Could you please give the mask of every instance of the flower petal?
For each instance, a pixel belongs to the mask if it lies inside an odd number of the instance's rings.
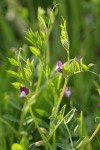
[[[20,87],[20,92],[24,91],[27,96],[29,92],[29,89],[25,87]]]
[[[19,97],[22,98],[26,96],[26,93],[23,91],[22,91]]]
[[[61,69],[62,69],[62,61],[58,61],[58,68]]]

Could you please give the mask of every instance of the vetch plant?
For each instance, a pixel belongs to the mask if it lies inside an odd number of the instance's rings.
[[[56,71],[61,72],[62,72],[62,61],[58,61],[56,68]]]
[[[66,62],[62,64],[62,61],[58,60],[57,65],[54,72],[50,67],[50,55],[49,42],[49,38],[53,25],[55,18],[54,7],[52,11],[51,10],[50,18],[48,22],[48,27],[46,24],[44,18],[45,14],[39,7],[38,16],[39,31],[34,32],[30,28],[26,33],[26,39],[29,43],[28,49],[31,53],[30,57],[26,59],[23,56],[23,49],[20,49],[16,57],[16,59],[12,58],[8,58],[11,64],[17,68],[17,71],[10,70],[6,71],[11,75],[16,78],[15,82],[11,83],[16,89],[20,90],[20,97],[25,99],[21,113],[21,119],[19,123],[18,137],[17,144],[12,144],[12,150],[19,148],[19,150],[26,150],[32,148],[38,150],[37,146],[41,148],[38,149],[53,150],[62,149],[71,150],[81,149],[87,146],[90,142],[95,136],[98,132],[100,128],[100,123],[96,130],[90,138],[84,136],[82,131],[83,129],[83,116],[81,111],[79,118],[78,116],[76,108],[70,108],[70,112],[66,105],[62,106],[63,96],[71,97],[71,92],[68,86],[68,82],[71,77],[76,74],[83,72],[90,72],[98,76],[98,75],[90,70],[93,64],[85,65],[82,58],[76,58],[70,59],[70,44],[67,31],[66,21],[63,17],[60,27],[61,31],[60,38],[61,43],[66,52]],[[78,139],[73,140],[74,133],[78,133]],[[64,137],[66,139],[65,144],[63,141]],[[23,129],[25,131],[22,133]],[[78,131],[81,130],[81,133]]]
[[[20,97],[19,95],[20,98],[25,97],[28,95],[29,91],[29,89],[25,87],[20,87]]]
[[[71,90],[70,92],[68,85],[65,89],[64,94],[66,97],[70,97],[71,95]]]

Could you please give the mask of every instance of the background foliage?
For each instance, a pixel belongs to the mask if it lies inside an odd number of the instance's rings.
[[[0,92],[0,104],[1,108],[0,111],[0,115],[4,118],[5,122],[0,121],[0,150],[10,150],[12,143],[19,142],[14,133],[11,133],[10,127],[11,129],[12,125],[16,130],[22,126],[18,127],[18,120],[20,116],[23,103],[18,97],[19,93],[10,83],[15,80],[7,74],[5,70],[13,69],[9,62],[7,58],[15,56],[14,55],[16,51],[17,53],[20,47],[26,50],[23,51],[24,58],[29,57],[31,54],[27,47],[28,43],[24,37],[26,32],[30,27],[34,30],[38,30],[37,22],[37,17],[38,7],[42,7],[46,11],[47,17],[44,19],[48,21],[48,14],[50,13],[50,9],[57,3],[61,4],[57,8],[56,17],[50,37],[49,43],[50,51],[50,65],[52,69],[58,60],[66,61],[66,56],[65,52],[61,46],[60,39],[59,40],[60,34],[60,29],[59,25],[61,24],[61,15],[67,20],[67,26],[70,44],[70,49],[71,57],[76,57],[74,56],[82,57],[85,62],[88,63],[92,62],[92,63],[96,64],[93,69],[99,74],[100,60],[99,62],[100,56],[100,18],[99,20],[100,14],[100,0],[80,0],[82,1],[74,0],[55,0],[57,1],[49,0],[50,1],[44,0],[21,0],[23,1],[17,0],[4,0],[0,2],[0,62],[0,83],[1,87]],[[97,125],[95,121],[95,117],[100,116],[100,110],[97,105],[100,100],[98,93],[96,89],[93,81],[99,84],[100,81],[93,75],[89,73],[82,74],[73,76],[69,83],[70,88],[72,92],[71,100],[64,98],[64,103],[68,103],[69,106],[71,102],[72,105],[80,111],[83,110],[84,120],[84,135],[91,135]],[[41,106],[41,102],[36,103],[36,108],[43,108],[50,112],[51,110],[52,103],[50,100],[53,98],[48,96],[48,94],[42,93],[42,99],[45,98],[45,103]],[[91,146],[90,150],[98,150],[98,144],[96,136],[91,143]],[[46,101],[46,97],[48,97],[49,104]],[[15,114],[13,119],[11,116],[9,116]],[[49,89],[46,90],[49,92]]]

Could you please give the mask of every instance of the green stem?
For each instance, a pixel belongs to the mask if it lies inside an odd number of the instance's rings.
[[[56,144],[55,146],[56,140],[56,130],[53,135],[53,150],[56,150]]]
[[[100,128],[100,122],[97,127],[91,136],[88,141],[83,147],[84,150],[85,150],[87,146],[93,139],[97,134],[99,132]]]
[[[65,78],[65,80],[62,91],[58,100],[57,106],[56,109],[56,115],[58,113],[61,102],[63,97],[64,93],[68,80],[68,78]]]
[[[70,58],[69,51],[67,52],[68,56],[68,65],[70,65]]]
[[[60,88],[61,83],[62,75],[58,77],[57,90],[61,89]],[[56,140],[56,130],[53,135],[53,140],[54,150],[56,150],[56,144],[55,146]],[[54,99],[55,105],[57,104],[58,94],[58,92],[55,97],[55,101]]]
[[[50,63],[50,51],[49,40],[49,36],[47,37],[46,46],[46,64],[49,65]]]
[[[36,119],[33,113],[31,106],[30,100],[28,98],[28,102],[30,113],[32,117],[37,129],[38,129],[38,133],[39,132],[42,139],[44,139],[43,134],[41,132],[40,128]]]
[[[48,148],[51,150],[52,150],[51,147],[46,138],[44,135],[45,134],[42,134],[41,130],[36,119],[35,115],[33,113],[31,106],[30,100],[28,98],[28,102],[30,113],[32,117],[36,127],[43,141],[44,141],[45,149],[48,150]]]
[[[83,135],[83,112],[81,111],[80,117],[80,121],[81,131],[81,138]]]
[[[70,131],[67,125],[67,123],[65,126],[69,135],[70,142],[71,144],[72,150],[74,150],[72,138]]]
[[[40,71],[38,81],[35,93],[36,96],[37,94],[38,93],[41,82],[42,78],[42,74],[43,70],[41,69],[43,69],[43,65],[41,60],[39,60],[40,64]]]
[[[27,103],[25,102],[23,106],[20,118],[19,131],[21,131],[23,127],[23,124],[22,123],[26,115],[29,111],[30,110],[26,109],[26,107]]]
[[[93,141],[92,140],[96,135],[100,129],[100,122],[97,127],[89,139],[89,142]]]

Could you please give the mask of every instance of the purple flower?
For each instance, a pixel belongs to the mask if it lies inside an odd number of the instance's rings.
[[[80,59],[80,57],[76,57],[75,59],[79,64],[80,62],[81,57]]]
[[[62,61],[58,61],[56,68],[56,71],[61,72],[62,72]]]
[[[99,101],[98,106],[100,109],[100,103]]]
[[[44,33],[47,34],[47,28],[44,28]]]
[[[66,97],[70,97],[71,95],[71,90],[70,92],[68,85],[65,89],[64,94]]]
[[[28,96],[29,90],[29,89],[25,87],[20,87],[20,96],[18,97],[22,98],[26,96],[27,94]]]

